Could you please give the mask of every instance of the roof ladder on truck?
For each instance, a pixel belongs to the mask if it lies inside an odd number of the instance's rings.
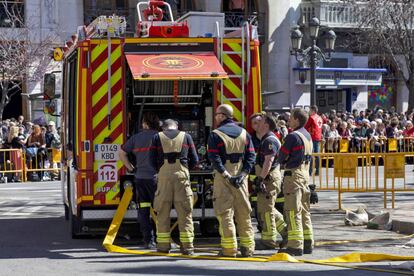
[[[224,40],[222,36],[217,23],[218,53],[222,67],[224,68],[229,67],[227,63],[234,64],[233,56],[240,56],[241,60],[240,68],[239,72],[235,73],[235,69],[228,73],[228,79],[220,80],[220,104],[229,103],[233,106],[235,102],[240,102],[241,122],[244,126],[245,122],[245,116],[246,86],[249,81],[250,67],[250,26],[247,21],[243,23],[242,27],[227,27],[223,29],[223,36],[230,32],[235,33],[241,33],[241,44],[236,50],[232,47],[224,47]],[[235,96],[234,93],[226,93],[234,96],[230,97],[225,96],[224,89],[230,90],[235,89],[238,83],[240,83],[239,87],[240,91],[233,91],[239,93],[239,97]]]

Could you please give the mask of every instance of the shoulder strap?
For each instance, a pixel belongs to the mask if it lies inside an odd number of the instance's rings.
[[[164,134],[163,132],[159,132],[160,141],[163,149],[164,154],[165,153],[170,153],[174,152],[176,153],[181,152],[184,141],[185,136],[185,132],[180,131],[178,134],[175,138],[171,139]]]
[[[234,138],[231,137],[226,134],[218,129],[216,129],[212,131],[219,136],[222,140],[225,146],[226,152],[226,154],[241,153],[245,152],[244,151],[247,137],[247,133],[245,129],[242,129],[241,133],[238,137]]]
[[[305,136],[305,135],[298,131],[294,131],[294,133],[295,133],[299,136],[302,141],[304,145],[305,156],[306,155],[311,155],[312,153],[312,148],[311,143]]]
[[[265,138],[265,139],[261,141],[261,145],[264,141],[268,140],[272,140],[276,141],[276,142],[279,146],[280,147],[281,147],[281,143],[279,139],[275,136],[273,135],[271,135]]]

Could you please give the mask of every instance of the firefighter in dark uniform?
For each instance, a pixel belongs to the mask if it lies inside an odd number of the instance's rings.
[[[150,215],[150,209],[153,201],[156,188],[156,183],[155,178],[156,172],[151,164],[149,156],[149,152],[153,137],[158,132],[159,126],[159,118],[154,113],[148,112],[149,113],[144,113],[142,123],[142,131],[134,135],[121,147],[120,154],[120,158],[123,163],[130,172],[134,171],[136,192],[138,197],[138,220],[143,238],[145,248],[150,249],[155,248],[155,241],[153,225]],[[127,154],[134,154],[135,158],[134,166],[131,164]]]
[[[256,152],[257,152],[258,149],[260,144],[260,139],[258,136],[258,128],[263,117],[263,113],[259,112],[260,113],[255,113],[250,116],[251,128],[253,129],[253,133],[251,134],[252,142]]]
[[[255,169],[257,176],[254,181],[254,185],[258,194],[257,197],[258,219],[262,227],[261,236],[262,243],[266,248],[273,249],[277,248],[277,233],[279,232],[283,239],[279,245],[281,249],[286,245],[287,239],[287,226],[281,213],[275,209],[275,200],[278,194],[281,190],[281,174],[279,165],[277,159],[281,145],[281,143],[273,132],[276,127],[276,119],[270,114],[265,114],[259,124],[258,133],[261,140],[258,150]]]
[[[177,214],[178,225],[180,234],[181,249],[181,253],[185,255],[193,255],[194,251],[193,243],[194,233],[192,216],[193,204],[193,194],[190,181],[189,169],[193,169],[198,162],[198,158],[192,138],[189,134],[178,130],[178,123],[173,120],[169,119],[164,121],[163,131],[155,135],[153,141],[150,153],[151,160],[154,167],[158,172],[158,182],[157,189],[154,200],[154,210],[157,214],[157,249],[159,252],[168,253],[171,248],[170,239],[170,230],[171,222],[170,213],[173,203]]]
[[[279,250],[280,253],[287,253],[294,256],[300,256],[303,254],[311,254],[314,242],[310,211],[310,191],[308,186],[309,178],[309,167],[312,151],[312,142],[310,134],[304,128],[308,118],[307,112],[303,109],[299,108],[294,108],[289,119],[289,125],[294,131],[287,136],[279,154],[278,161],[284,170],[284,178],[283,189],[285,200],[284,207],[285,217],[288,227],[288,240],[287,247]]]
[[[246,130],[236,125],[233,119],[233,110],[231,106],[226,104],[222,104],[216,108],[215,118],[218,128],[211,133],[208,140],[208,157],[215,169],[213,200],[213,204],[216,216],[219,222],[222,250],[220,255],[230,257],[236,257],[237,253],[237,247],[236,230],[234,219],[235,218],[238,233],[240,237],[240,249],[242,257],[248,257],[253,255],[255,246],[254,239],[254,234],[250,215],[252,210],[250,205],[247,181],[247,177],[253,166],[255,161],[255,151],[250,136]]]
[[[260,139],[258,136],[258,129],[264,113],[260,112],[251,115],[249,119],[250,119],[251,127],[254,130],[251,134],[252,142],[255,149],[256,154],[260,145]],[[258,231],[261,232],[262,228],[257,209],[257,196],[256,191],[252,191],[254,192],[250,195],[250,200],[252,204],[253,209],[254,207],[255,217],[256,217],[258,222],[257,227]],[[256,177],[255,167],[253,167],[249,175],[249,185],[253,186],[253,182]]]

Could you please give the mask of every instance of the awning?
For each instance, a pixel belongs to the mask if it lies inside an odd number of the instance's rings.
[[[207,53],[203,54],[200,53],[196,54],[127,54],[126,56],[130,69],[135,80],[211,80],[224,79],[228,78],[227,74],[213,53]]]
[[[316,68],[316,85],[327,86],[376,86],[382,84],[382,74],[387,72],[387,70],[383,68]],[[301,85],[310,85],[310,68],[293,68],[294,72],[296,72],[296,84]]]

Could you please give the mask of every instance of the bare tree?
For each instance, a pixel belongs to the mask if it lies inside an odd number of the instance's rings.
[[[409,103],[408,111],[414,109],[414,0],[368,0],[364,1],[358,0],[343,0],[345,5],[351,5],[357,20],[358,28],[353,35],[350,36],[348,41],[352,41],[353,46],[359,47],[359,50],[365,53],[382,55],[388,57],[394,64],[398,72],[399,77],[403,80],[409,91]]]
[[[23,6],[15,1],[9,1],[5,0],[1,2],[0,10],[3,12],[4,23],[3,27],[7,27],[0,32],[0,91],[1,95],[0,102],[0,119],[1,121],[4,109],[10,101],[12,97],[21,91],[23,84],[27,82],[37,82],[41,80],[48,69],[50,62],[50,51],[54,41],[56,41],[57,35],[53,34],[49,34],[41,40],[30,31],[36,28],[29,19],[25,19]]]

